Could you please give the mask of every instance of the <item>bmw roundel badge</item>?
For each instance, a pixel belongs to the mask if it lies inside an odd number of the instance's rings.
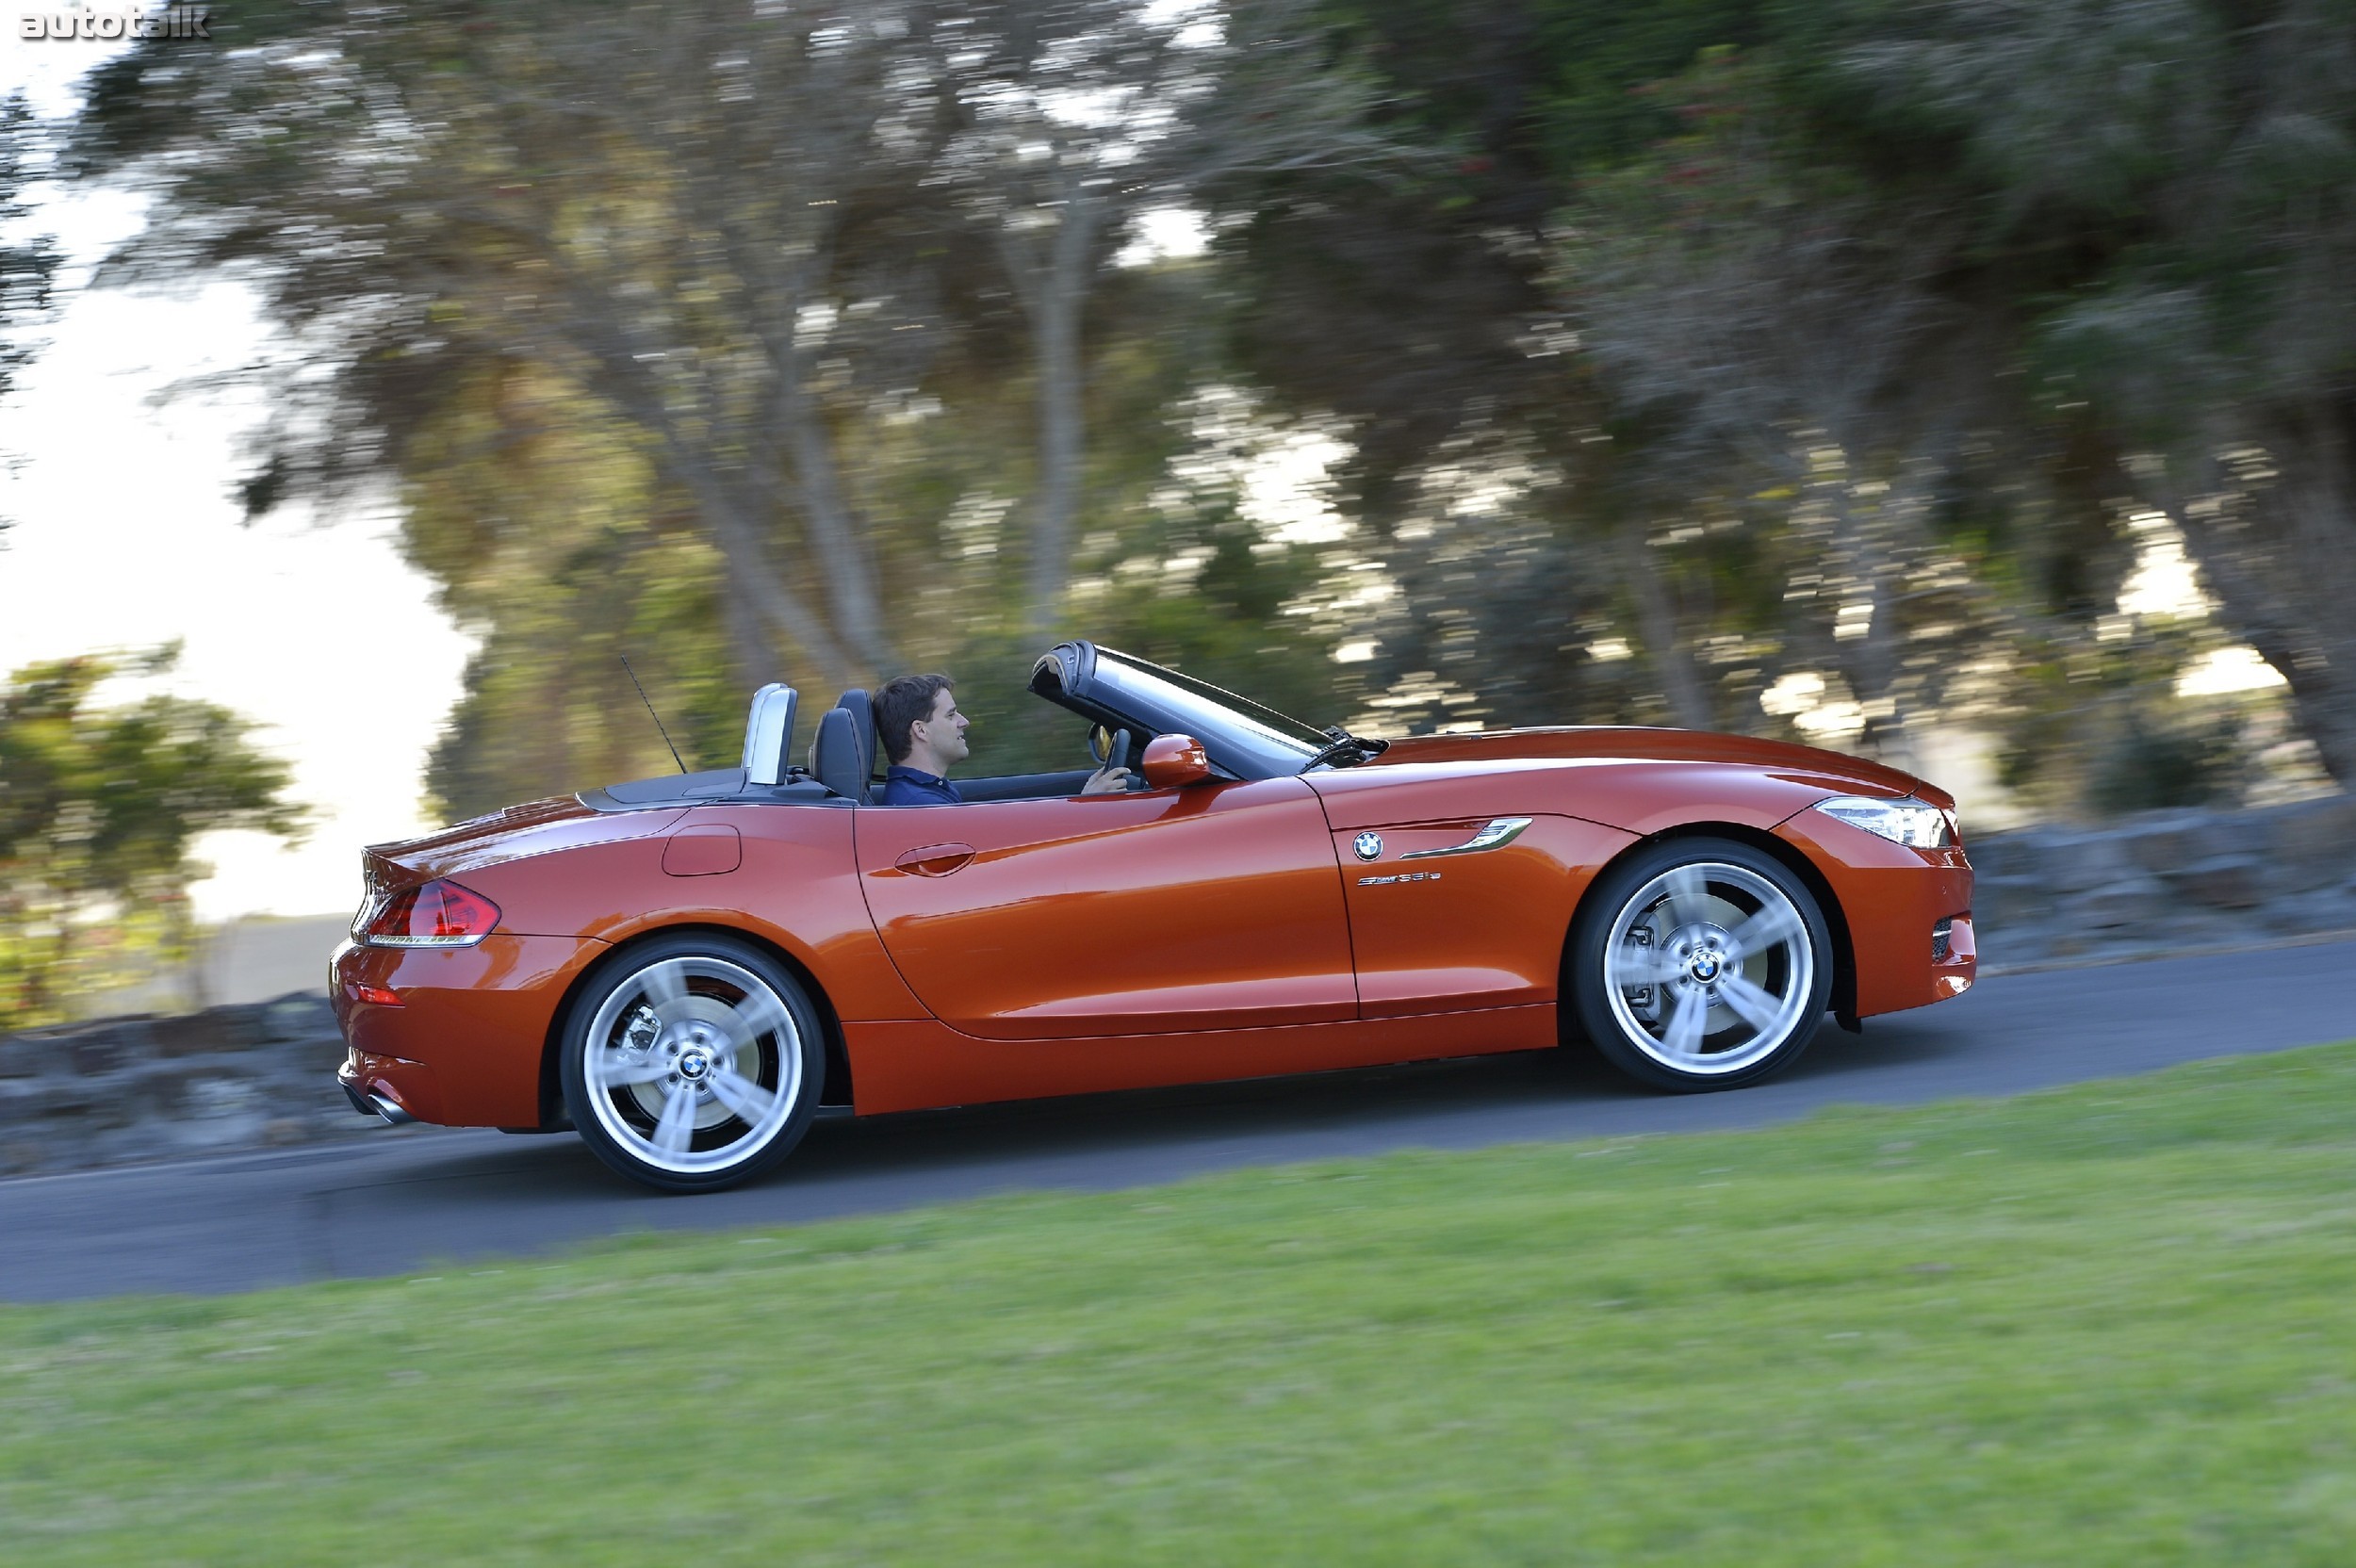
[[[1383,851],[1383,843],[1382,837],[1377,833],[1370,830],[1359,833],[1355,838],[1353,846],[1355,854],[1363,860],[1370,861],[1379,858]]]

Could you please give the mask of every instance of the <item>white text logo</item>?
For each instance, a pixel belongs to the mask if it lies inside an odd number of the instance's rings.
[[[58,40],[209,40],[210,8],[194,6],[174,6],[159,11],[79,9],[47,13],[20,13],[19,37],[25,41]]]

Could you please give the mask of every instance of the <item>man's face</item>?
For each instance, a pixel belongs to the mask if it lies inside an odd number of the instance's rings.
[[[970,749],[964,736],[970,721],[956,708],[953,692],[943,689],[936,693],[931,717],[912,725],[911,763],[919,762],[919,755],[927,748],[941,767],[932,771],[940,772],[966,759]]]

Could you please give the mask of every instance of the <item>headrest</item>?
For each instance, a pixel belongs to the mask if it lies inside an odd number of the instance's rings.
[[[845,709],[839,707],[828,711],[820,719],[810,753],[810,771],[830,792],[867,804],[867,777],[862,769],[855,719]]]
[[[877,740],[870,694],[866,690],[855,688],[844,692],[839,698],[837,706],[851,715],[860,750],[860,772],[862,777],[871,778],[876,775],[875,758]]]
[[[750,784],[774,785],[782,782],[788,771],[791,743],[796,716],[797,694],[794,688],[775,682],[762,686],[754,695],[749,711],[742,763]]]

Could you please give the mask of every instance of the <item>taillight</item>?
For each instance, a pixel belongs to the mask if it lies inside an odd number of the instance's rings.
[[[498,906],[489,900],[452,882],[437,880],[396,892],[370,920],[361,937],[369,945],[399,947],[460,947],[473,945],[493,931],[501,916]]]

